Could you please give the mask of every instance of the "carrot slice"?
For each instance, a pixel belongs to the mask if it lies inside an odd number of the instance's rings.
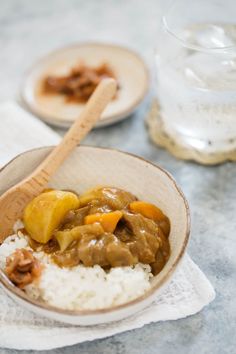
[[[103,229],[107,232],[114,232],[115,228],[116,228],[117,224],[123,215],[121,211],[113,211],[115,212],[105,213],[99,213],[88,215],[84,218],[85,224],[92,224],[98,222],[102,225]]]
[[[135,201],[129,204],[129,206],[130,210],[135,213],[138,213],[146,217],[155,221],[161,221],[165,219],[166,219],[166,217],[160,209],[154,205],[143,201]]]

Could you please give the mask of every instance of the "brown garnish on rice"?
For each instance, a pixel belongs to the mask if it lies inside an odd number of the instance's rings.
[[[23,248],[21,249],[17,249],[14,253],[7,257],[5,271],[11,281],[17,286],[22,289],[27,285],[31,283],[37,278],[41,275],[42,268],[39,261],[34,257],[32,252]]]

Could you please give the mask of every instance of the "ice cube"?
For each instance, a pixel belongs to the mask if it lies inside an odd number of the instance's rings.
[[[196,31],[195,36],[196,43],[202,47],[210,49],[211,48],[221,48],[233,46],[235,44],[233,39],[230,35],[230,33],[220,26],[214,25],[209,24],[201,28],[200,27],[198,31]]]

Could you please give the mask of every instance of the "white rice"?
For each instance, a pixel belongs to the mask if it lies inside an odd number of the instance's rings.
[[[33,252],[35,257],[37,257],[44,265],[40,278],[24,288],[27,294],[31,297],[45,302],[49,304],[60,308],[72,310],[89,309],[101,309],[125,303],[138,297],[145,293],[151,286],[150,282],[152,275],[150,266],[139,263],[135,266],[131,267],[116,267],[107,272],[97,265],[93,267],[86,267],[80,265],[70,268],[61,268],[52,262],[49,255],[47,255],[43,252]],[[28,244],[28,238],[24,236],[21,232],[16,230],[21,226],[18,224],[15,229],[16,234],[8,237],[0,247],[0,267],[4,269],[7,256],[11,255],[17,248],[24,248],[31,250]]]

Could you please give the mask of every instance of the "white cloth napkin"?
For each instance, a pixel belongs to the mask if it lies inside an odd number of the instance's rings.
[[[54,145],[58,143],[60,139],[59,135],[38,119],[24,110],[17,104],[13,102],[8,101],[0,104],[0,167],[7,163],[10,160],[20,153],[35,148],[43,146]]]
[[[71,326],[40,317],[28,311],[15,303],[5,294],[3,289],[0,289],[0,347],[19,349],[46,350],[106,337],[129,330],[142,327],[146,324],[153,322],[179,319],[197,313],[214,299],[215,295],[214,289],[208,280],[195,263],[186,255],[168,286],[156,299],[151,305],[142,311],[124,320],[108,324],[87,327],[77,326]],[[17,154],[31,148],[46,145],[51,145],[57,143],[61,138],[47,126],[22,109],[15,103],[8,102],[0,105],[0,164],[1,166]]]

